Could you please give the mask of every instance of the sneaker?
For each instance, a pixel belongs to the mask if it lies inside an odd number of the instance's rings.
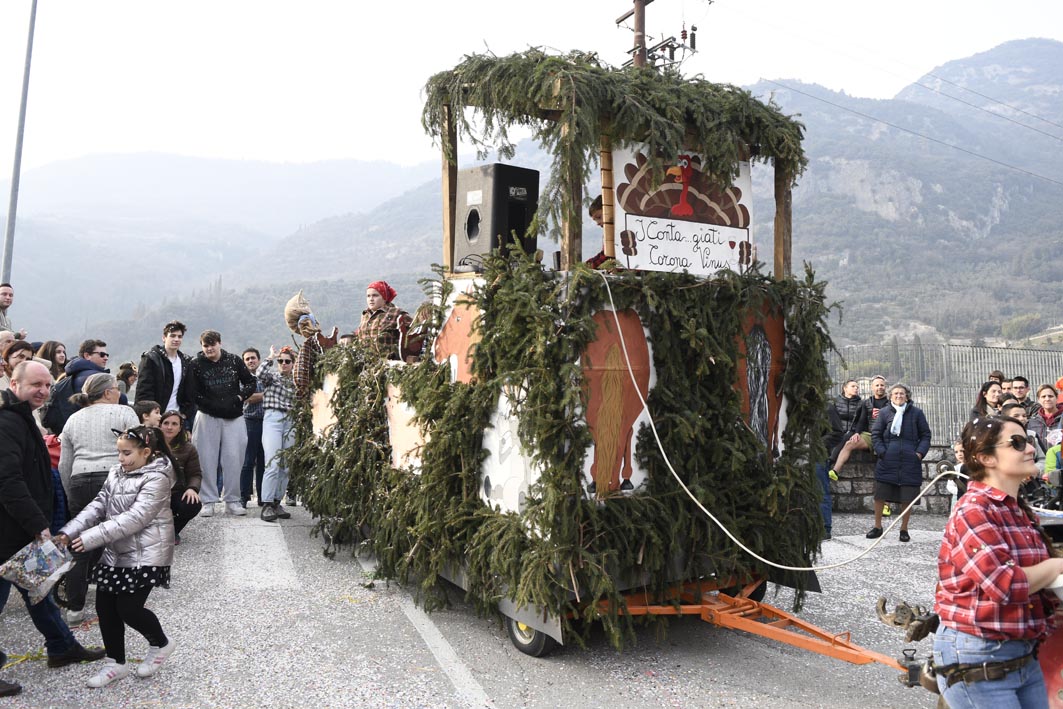
[[[226,504],[226,510],[227,514],[235,516],[242,516],[246,515],[246,511],[243,507],[239,502],[231,502]]]
[[[911,538],[907,530],[901,530],[899,536],[900,542],[910,542]]]
[[[884,504],[882,514],[885,517],[890,517],[892,514],[892,510],[890,504]]]
[[[275,503],[274,508],[277,517],[281,519],[290,519],[292,515],[279,503]]]
[[[883,529],[880,527],[874,527],[864,536],[868,539],[877,539],[883,535]]]
[[[64,667],[68,665],[83,662],[90,662],[102,659],[106,654],[104,648],[86,648],[77,642],[72,649],[64,653],[53,655],[49,654],[47,660],[47,664],[49,668],[57,668]]]
[[[212,517],[214,514],[214,503],[210,503],[204,502],[202,504],[202,508],[198,516],[203,517]]]
[[[834,469],[832,469],[828,471],[828,476],[831,481],[835,481],[836,483],[839,479],[838,475]]]
[[[831,540],[832,538],[831,530],[827,529],[829,530],[825,530],[824,536],[821,538],[824,540]]]
[[[0,680],[0,697],[14,696],[20,693],[23,687],[17,683]]]
[[[150,647],[142,662],[136,667],[136,675],[141,678],[145,678],[153,676],[169,656],[176,648],[176,642],[171,638],[164,647]]]
[[[270,503],[264,503],[261,509],[260,515],[260,519],[267,522],[275,522],[279,516],[274,505]]]
[[[130,669],[128,664],[109,663],[87,681],[87,686],[91,688],[100,688],[129,675]]]
[[[288,495],[284,501],[284,504],[290,507],[293,507],[298,505],[296,498],[292,495]]]
[[[73,610],[67,609],[64,614],[64,619],[68,625],[77,625],[83,623],[85,616],[85,609],[77,610]]]

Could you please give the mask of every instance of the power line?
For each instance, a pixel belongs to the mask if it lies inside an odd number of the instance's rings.
[[[828,100],[810,93],[793,88],[775,80],[765,79],[768,83],[774,84],[782,88],[822,102],[837,108],[915,136],[990,162],[1063,187],[1063,182],[996,159],[944,141],[895,124]]]
[[[805,42],[829,53],[853,60],[887,74],[907,80],[907,77],[880,64],[867,61],[862,51],[859,55],[839,51],[836,45],[822,42],[808,35],[798,34]],[[910,83],[986,113],[992,116],[1004,119],[1035,132],[1063,142],[1063,137],[1039,129],[978,105],[969,102],[916,80]],[[1057,128],[1063,129],[1063,124],[1059,124],[1001,100],[961,85],[928,71],[924,76],[928,76],[1002,106]],[[783,33],[792,40],[794,36],[792,28],[780,26],[752,13],[732,7],[731,11],[743,15],[757,22],[759,26],[769,26]]]
[[[1027,129],[1061,142],[1063,142],[1063,137],[1042,130],[1029,125],[1005,115],[992,111],[987,108],[964,100],[960,98],[946,93],[935,87],[929,86],[918,81],[915,81],[914,85],[939,94],[975,109],[986,113],[994,117],[1006,120]],[[984,97],[988,99],[1004,105],[1009,105],[986,96]]]
[[[1053,126],[1059,128],[1063,129],[1063,125],[1049,120],[1035,114],[1003,101],[1001,101],[992,97],[956,83],[932,73],[926,74],[938,80],[974,94],[978,96],[986,99]],[[1001,114],[994,113],[993,115],[997,115],[1003,117]],[[947,96],[949,94],[942,94]]]

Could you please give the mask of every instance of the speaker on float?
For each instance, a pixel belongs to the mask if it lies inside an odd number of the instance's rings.
[[[526,234],[538,207],[539,171],[498,163],[464,169],[458,172],[456,183],[456,217],[453,260],[453,272],[482,272],[484,257],[494,250],[501,248],[507,249],[514,241],[514,232],[525,253],[534,253],[537,247],[536,234]]]

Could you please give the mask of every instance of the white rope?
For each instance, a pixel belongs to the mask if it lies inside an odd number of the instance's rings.
[[[772,567],[789,571],[823,571],[838,568],[854,562],[871,552],[879,544],[885,540],[885,534],[889,533],[893,528],[931,488],[941,478],[951,475],[967,476],[951,471],[946,471],[939,474],[926,485],[917,496],[892,523],[877,540],[859,554],[847,560],[832,564],[819,566],[797,567],[780,564],[766,559],[747,547],[702,504],[690,491],[672,465],[663,445],[648,407],[647,403],[642,395],[632,367],[626,343],[617,313],[616,307],[608,280],[603,272],[596,271],[602,278],[606,288],[628,371],[634,385],[634,389],[645,410],[649,425],[661,454],[669,470],[682,489],[700,510],[711,520],[741,549],[754,558]]]

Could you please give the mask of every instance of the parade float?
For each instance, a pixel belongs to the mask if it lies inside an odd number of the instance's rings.
[[[801,124],[739,88],[637,67],[616,70],[581,52],[560,56],[532,50],[507,57],[472,56],[427,82],[423,126],[442,146],[442,263],[413,326],[426,337],[419,356],[404,351],[387,358],[360,343],[331,349],[315,368],[316,395],[298,412],[298,443],[288,452],[294,483],[330,545],[346,542],[377,557],[378,577],[417,584],[419,601],[429,610],[441,606],[455,583],[482,614],[500,614],[515,645],[527,654],[544,655],[555,643],[583,642],[595,622],[618,649],[634,640],[633,625],[687,614],[852,662],[904,666],[761,601],[768,580],[795,588],[793,613],[819,582],[810,571],[777,571],[744,551],[703,512],[708,511],[751,551],[784,566],[811,567],[823,532],[820,489],[809,462],[826,458],[821,440],[828,375],[823,354],[830,348],[824,287],[807,268],[799,278],[790,274],[791,188],[804,168]],[[458,139],[511,156],[510,128],[529,131],[553,160],[543,189],[503,165],[457,169]],[[604,231],[599,271],[583,264],[582,229],[586,183],[600,170]],[[764,170],[774,187],[773,247],[757,249],[751,236],[751,170]],[[767,274],[756,255],[771,250],[774,268]],[[556,238],[559,254],[544,254],[549,239]]]

